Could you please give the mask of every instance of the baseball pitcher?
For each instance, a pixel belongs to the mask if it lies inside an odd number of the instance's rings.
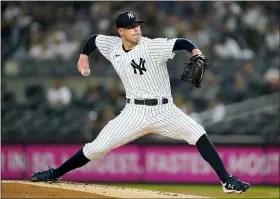
[[[234,192],[241,193],[250,188],[250,184],[240,180],[235,176],[230,175],[226,169],[213,144],[207,135],[204,128],[190,117],[181,111],[173,102],[168,72],[166,62],[174,57],[179,50],[185,50],[193,55],[184,67],[180,79],[193,85],[198,89],[202,86],[201,83],[203,79],[204,72],[208,67],[207,60],[195,44],[188,40],[183,38],[157,38],[153,39],[142,36],[140,25],[143,21],[138,19],[135,13],[131,11],[127,11],[119,14],[116,20],[116,27],[120,37],[97,34],[91,35],[87,40],[84,45],[78,61],[78,69],[82,74],[86,76],[90,74],[89,61],[89,56],[96,48],[107,59],[109,60],[123,83],[126,93],[126,105],[120,114],[103,128],[96,139],[90,143],[87,143],[70,158],[57,168],[50,168],[32,175],[31,181],[54,181],[58,180],[66,173],[74,169],[81,167],[90,161],[104,156],[112,150],[140,137],[149,133],[155,133],[175,139],[181,139],[196,147],[201,155],[212,167],[220,179],[222,186],[224,192],[229,193]]]

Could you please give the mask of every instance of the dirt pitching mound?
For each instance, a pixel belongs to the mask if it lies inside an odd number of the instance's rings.
[[[109,185],[102,185],[81,183],[67,182],[62,181],[54,183],[48,183],[38,182],[36,183],[28,181],[2,181],[2,198],[206,198],[203,197],[191,195],[163,192],[154,191],[139,189],[118,187]]]

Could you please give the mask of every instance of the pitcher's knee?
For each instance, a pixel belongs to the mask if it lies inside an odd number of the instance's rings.
[[[106,155],[106,154],[110,152],[110,149],[107,147],[106,146],[104,147],[97,146],[94,142],[90,143],[87,143],[83,148],[83,152],[86,157],[91,160],[97,159],[102,157]]]
[[[185,138],[186,141],[191,145],[196,145],[196,143],[202,135],[206,134],[206,133],[205,129],[201,126],[200,125],[199,131],[194,132]]]

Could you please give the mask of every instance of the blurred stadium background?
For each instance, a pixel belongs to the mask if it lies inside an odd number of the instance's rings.
[[[270,168],[274,177],[279,174],[279,158],[272,163],[268,157],[272,157],[270,150],[279,157],[279,71],[280,67],[279,56],[279,19],[280,7],[278,2],[183,2],[179,1],[165,2],[85,2],[81,1],[69,2],[1,2],[1,127],[2,149],[2,177],[9,179],[25,179],[31,164],[35,164],[33,159],[28,154],[41,153],[41,167],[47,168],[47,163],[56,164],[43,156],[50,152],[54,160],[60,154],[65,151],[62,146],[82,145],[93,140],[108,121],[116,117],[124,106],[125,94],[121,83],[111,64],[96,51],[90,57],[91,75],[83,78],[77,70],[77,60],[83,44],[89,35],[97,33],[112,35],[117,35],[114,22],[115,13],[122,10],[134,10],[145,22],[142,26],[142,35],[150,37],[183,37],[195,42],[214,65],[207,73],[204,82],[205,87],[198,89],[179,81],[178,77],[183,69],[183,65],[190,56],[187,52],[179,52],[174,59],[168,62],[173,96],[177,106],[204,126],[213,141],[223,154],[223,147],[229,147],[230,151],[237,156],[244,152],[245,156],[251,153],[266,161],[261,163],[260,170]],[[147,146],[161,146],[163,151],[169,151],[175,146],[186,146],[184,142],[175,141],[156,135],[150,134],[130,143],[133,147],[137,146],[139,150]],[[267,176],[256,176],[255,184],[268,184],[279,185],[279,180],[269,181]],[[27,157],[22,161],[8,154],[13,150],[17,155],[26,153]],[[184,183],[195,183],[188,177],[177,181]],[[13,169],[22,167],[22,173],[15,174]],[[115,181],[107,178],[109,182],[126,181],[120,177]],[[74,175],[68,180],[77,180]],[[97,176],[91,181],[100,181]],[[251,180],[252,175],[248,175],[246,179]],[[193,180],[197,176],[192,172]],[[168,182],[168,178],[159,182]],[[74,152],[69,149],[69,155]]]

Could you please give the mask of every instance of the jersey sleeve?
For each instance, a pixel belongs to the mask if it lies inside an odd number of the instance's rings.
[[[100,35],[97,35],[95,43],[96,41],[96,46],[100,52],[104,57],[110,61],[110,54],[114,48],[121,40],[119,37],[113,36],[109,36],[98,34]]]
[[[165,38],[155,38],[157,39],[152,39],[148,46],[149,52],[152,58],[157,62],[167,62],[169,58],[170,59],[173,59],[176,54],[176,52],[173,52],[173,48],[177,38],[171,38],[173,39]]]

